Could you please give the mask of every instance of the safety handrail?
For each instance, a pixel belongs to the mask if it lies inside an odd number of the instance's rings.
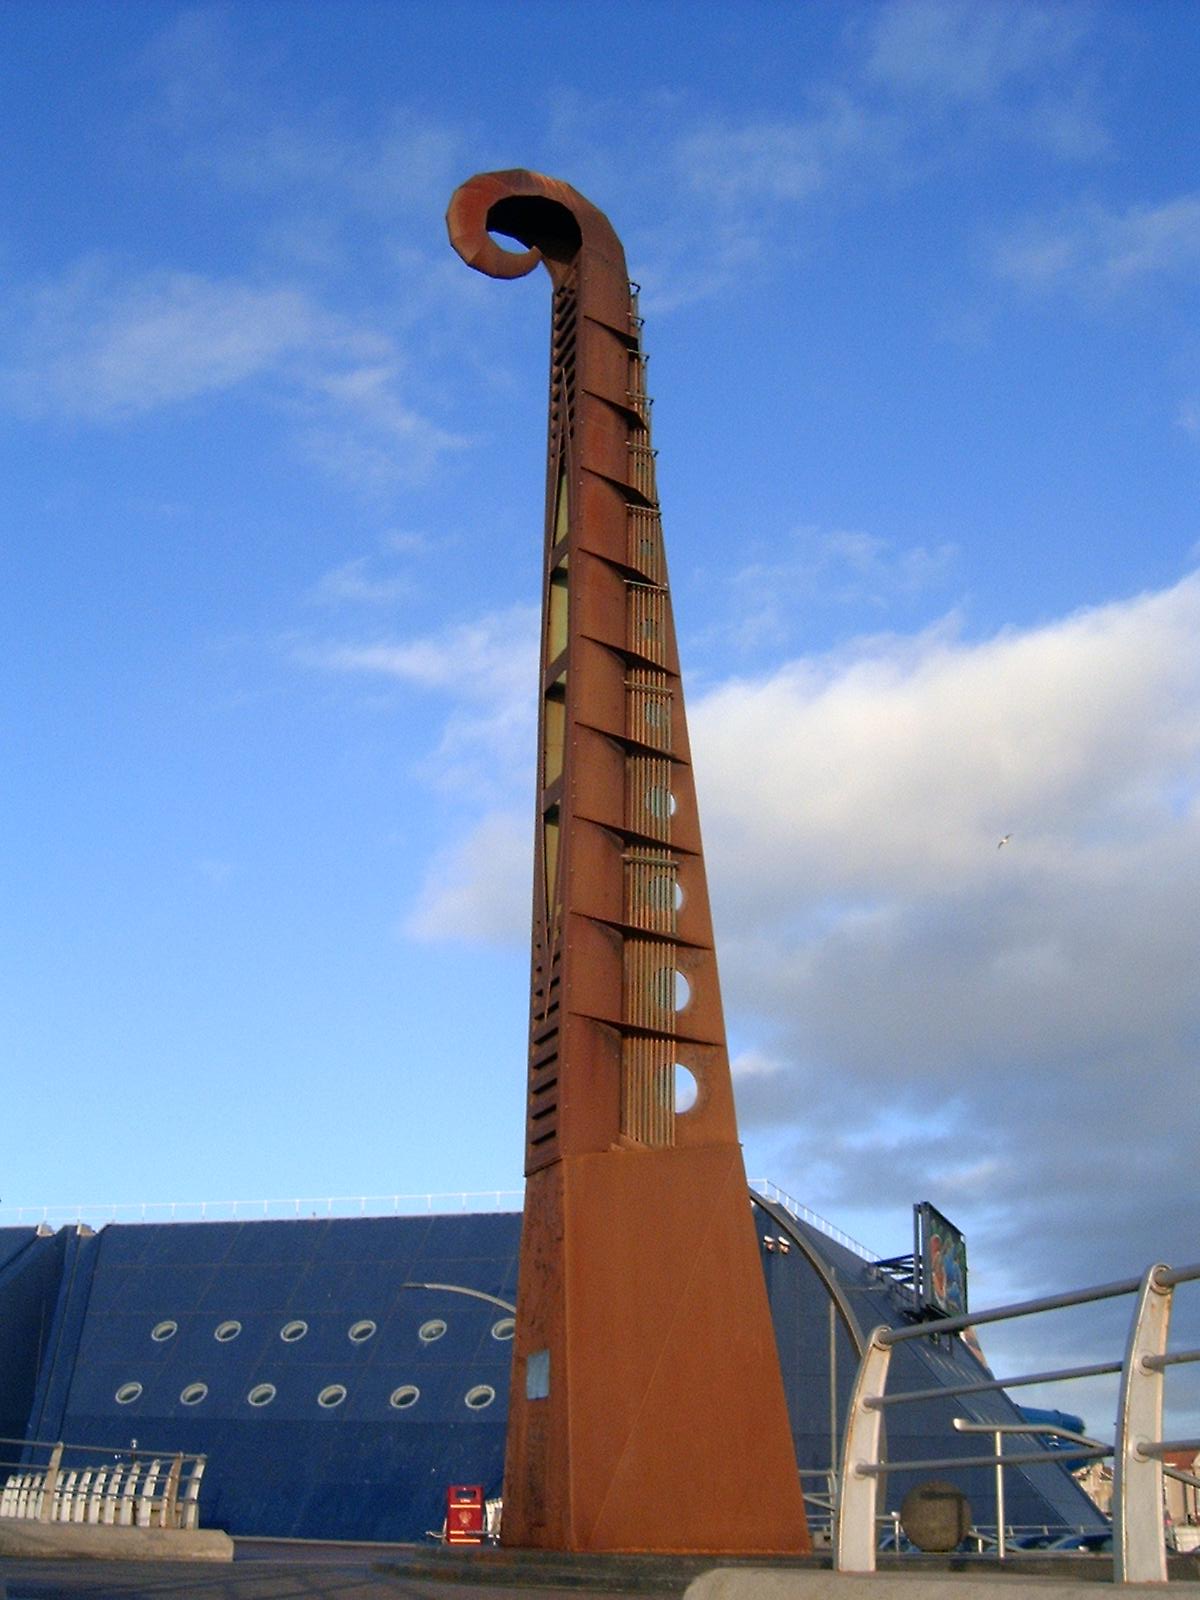
[[[836,1519],[835,1566],[839,1571],[875,1571],[879,1483],[890,1471],[1035,1464],[1093,1459],[1111,1454],[1114,1458],[1113,1513],[1114,1582],[1164,1582],[1167,1576],[1162,1504],[1163,1456],[1200,1448],[1200,1441],[1162,1439],[1163,1381],[1165,1369],[1200,1360],[1200,1350],[1166,1352],[1174,1288],[1200,1278],[1200,1264],[1173,1269],[1159,1262],[1141,1276],[977,1312],[894,1328],[880,1326],[873,1331],[861,1361],[845,1427]],[[1115,1444],[1080,1443],[1061,1450],[889,1462],[881,1458],[883,1411],[890,1406],[954,1394],[966,1394],[1116,1372],[1121,1379]],[[1123,1296],[1137,1295],[1123,1359],[989,1381],[889,1394],[885,1392],[892,1351],[897,1345],[919,1338],[936,1338],[978,1326]],[[1003,1548],[1004,1528],[997,1526],[998,1548]]]
[[[169,1528],[197,1528],[199,1489],[208,1458],[202,1454],[111,1447],[0,1437],[0,1446],[20,1446],[20,1455],[12,1459],[0,1458],[0,1516],[29,1520]],[[44,1465],[29,1458],[44,1452]]]

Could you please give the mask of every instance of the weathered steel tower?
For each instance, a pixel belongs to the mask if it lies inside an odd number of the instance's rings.
[[[525,1201],[505,1479],[504,1543],[572,1550],[779,1551],[808,1548],[805,1517],[736,1125],[656,486],[640,324],[621,245],[605,216],[566,184],[522,170],[478,175],[455,191],[447,217],[452,244],[467,263],[494,278],[518,278],[544,263],[553,283]],[[677,1081],[696,1086],[691,1109],[677,1108]],[[521,242],[520,254],[500,247],[493,232]]]

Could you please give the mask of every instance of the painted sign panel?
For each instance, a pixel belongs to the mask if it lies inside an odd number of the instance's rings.
[[[922,1202],[914,1207],[919,1248],[920,1276],[919,1292],[922,1308],[948,1316],[966,1315],[968,1309],[967,1290],[967,1253],[963,1234],[929,1202]]]

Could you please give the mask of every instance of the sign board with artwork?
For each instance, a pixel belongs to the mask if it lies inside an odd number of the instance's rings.
[[[950,1317],[965,1315],[968,1310],[967,1287],[967,1257],[965,1241],[961,1232],[928,1201],[914,1205],[915,1258],[918,1269],[918,1299],[922,1310]]]

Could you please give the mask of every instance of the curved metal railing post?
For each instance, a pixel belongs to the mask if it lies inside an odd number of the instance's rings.
[[[60,1440],[53,1446],[43,1480],[41,1501],[38,1513],[39,1520],[48,1521],[54,1520],[54,1508],[64,1445]]]
[[[191,1459],[191,1472],[182,1501],[182,1526],[189,1529],[198,1527],[199,1511],[199,1496],[202,1478],[206,1463],[206,1456],[199,1455]]]
[[[178,1495],[184,1456],[178,1452],[172,1459],[169,1467],[165,1484],[163,1489],[159,1519],[160,1526],[173,1528],[179,1526],[178,1513]]]
[[[1114,1577],[1115,1582],[1166,1582],[1167,1570],[1163,1520],[1162,1463],[1158,1457],[1144,1452],[1143,1446],[1161,1441],[1163,1405],[1163,1369],[1155,1359],[1165,1355],[1174,1288],[1160,1283],[1159,1276],[1169,1270],[1160,1263],[1147,1270],[1140,1288],[1131,1325],[1122,1373],[1114,1455],[1113,1511]]]
[[[836,1517],[834,1570],[850,1572],[874,1572],[876,1567],[877,1515],[882,1411],[878,1403],[886,1385],[891,1356],[891,1342],[885,1338],[889,1330],[882,1325],[873,1331],[861,1362],[847,1418],[842,1454]]]

